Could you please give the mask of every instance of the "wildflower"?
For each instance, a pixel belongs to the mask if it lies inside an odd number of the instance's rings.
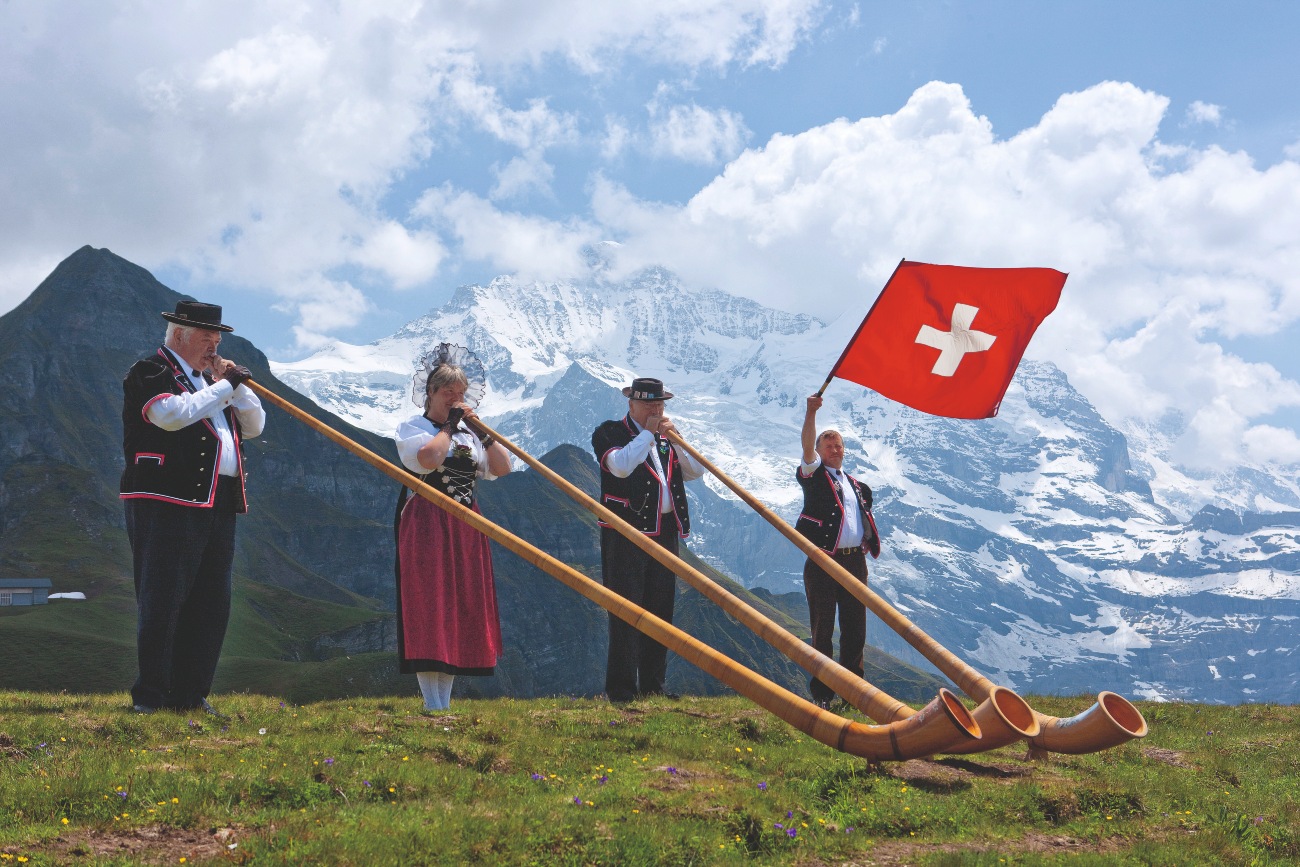
[[[367,787],[372,787],[372,783],[368,780],[364,780],[363,779],[362,784]]]
[[[774,828],[778,830],[784,830],[784,826],[780,823],[774,823]]]
[[[170,801],[174,804],[178,804],[179,803],[179,799],[177,797],[173,797]]]
[[[332,758],[326,758],[324,763],[328,766],[334,764],[334,759]]]
[[[578,805],[582,805],[582,801],[581,797],[575,796],[573,799],[574,804]]]
[[[765,781],[758,784],[758,789],[761,791],[766,791],[768,787],[767,783]]]
[[[68,825],[69,823],[69,819],[65,817],[61,819],[61,821],[63,825]]]
[[[533,773],[530,777],[534,780],[541,780],[543,779],[542,775],[541,775],[537,773]]]
[[[845,829],[845,833],[851,833],[855,830],[853,826],[849,826]]]
[[[674,767],[670,766],[666,768],[667,772],[672,775],[678,775],[678,769]]]
[[[787,829],[786,830],[786,835],[792,839],[797,836],[797,830],[792,827]]]
[[[266,728],[259,728],[258,733],[260,735],[264,735],[268,732]]]
[[[608,775],[602,775],[598,781],[600,785],[605,785],[608,780]]]
[[[124,800],[128,797],[128,793],[120,789],[115,793]]]
[[[787,811],[786,816],[787,819],[791,819],[793,816],[793,812],[791,811]]]

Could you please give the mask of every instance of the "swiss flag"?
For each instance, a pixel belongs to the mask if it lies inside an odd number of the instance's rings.
[[[930,414],[959,418],[994,417],[1031,337],[1045,317],[1056,308],[1067,274],[1048,268],[980,268],[929,264],[906,261],[901,262],[830,374],[864,385],[884,396]]]

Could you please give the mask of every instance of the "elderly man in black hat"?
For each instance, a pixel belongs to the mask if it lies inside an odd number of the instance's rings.
[[[131,691],[135,712],[148,714],[159,708],[200,711],[222,717],[207,701],[230,614],[236,513],[247,512],[241,440],[262,433],[266,415],[255,393],[242,384],[251,377],[249,370],[216,354],[223,334],[234,330],[221,322],[221,306],[181,300],[173,313],[161,313],[168,323],[163,347],[133,365],[125,377],[123,415],[125,468],[120,489],[133,556],[138,613],[137,633],[138,677]]]
[[[593,432],[592,445],[601,470],[601,504],[676,556],[679,538],[689,534],[689,517],[684,482],[701,478],[705,469],[664,437],[676,428],[664,413],[665,401],[674,397],[657,378],[638,378],[621,392],[628,398],[629,411],[623,419],[604,422]],[[611,527],[601,523],[602,583],[623,597],[671,623],[674,609],[675,575]],[[627,702],[639,695],[670,695],[665,690],[666,648],[611,613],[605,691],[611,702]]]

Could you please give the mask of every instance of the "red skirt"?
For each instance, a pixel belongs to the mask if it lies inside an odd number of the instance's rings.
[[[398,649],[401,673],[435,671],[464,675],[490,676],[502,652],[502,641],[488,537],[419,496],[409,496],[403,507],[397,529],[397,603]]]

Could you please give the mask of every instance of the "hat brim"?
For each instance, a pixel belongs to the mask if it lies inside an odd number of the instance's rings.
[[[167,321],[184,326],[216,331],[227,332],[233,332],[233,327],[220,324],[214,324],[190,319],[171,313],[165,312],[161,312],[162,317]]]
[[[624,397],[631,399],[646,400],[648,398],[632,398],[632,392],[633,390],[631,386],[622,388],[621,390]],[[649,400],[667,400],[674,397],[673,393],[665,391],[663,394],[658,397],[648,399]]]

